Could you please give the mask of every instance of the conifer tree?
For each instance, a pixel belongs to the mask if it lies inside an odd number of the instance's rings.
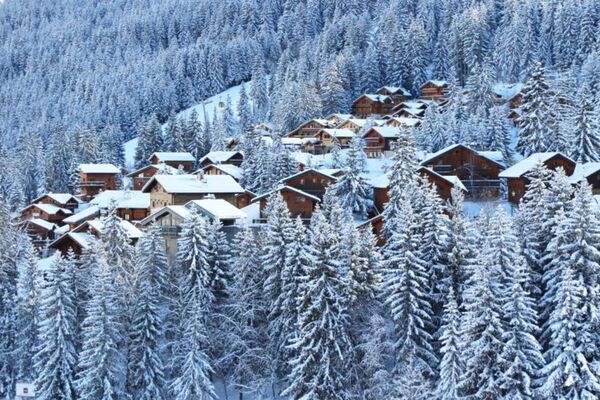
[[[573,129],[572,134],[572,143],[571,147],[572,151],[571,155],[572,159],[578,163],[596,162],[600,161],[600,123],[598,119],[597,114],[591,101],[589,93],[583,92],[581,96],[579,107],[579,111],[575,117],[571,125]]]
[[[246,85],[242,84],[240,89],[239,100],[237,106],[237,111],[239,128],[238,132],[241,133],[247,132],[248,130],[253,129],[251,110],[247,93],[246,92]]]
[[[461,315],[454,291],[451,286],[447,295],[447,301],[444,306],[443,319],[442,325],[440,329],[440,350],[441,358],[439,368],[439,378],[437,382],[436,391],[437,396],[442,400],[454,400],[459,398],[458,388],[462,372],[461,347],[460,333]]]
[[[77,358],[75,345],[77,332],[76,309],[76,302],[74,288],[74,264],[72,260],[66,259],[59,255],[52,260],[49,269],[45,271],[43,283],[40,289],[39,316],[38,328],[39,346],[34,359],[37,376],[35,377],[36,398],[47,400],[63,400],[76,399],[75,386],[75,377]]]
[[[514,153],[511,146],[511,135],[508,126],[506,112],[500,107],[496,106],[491,109],[489,120],[489,125],[487,129],[487,134],[488,142],[486,145],[487,150],[500,151],[502,154],[504,163],[508,166],[512,165]]]

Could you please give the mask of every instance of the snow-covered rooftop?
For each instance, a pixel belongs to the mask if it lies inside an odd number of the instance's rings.
[[[128,174],[127,177],[135,177],[147,169],[151,168],[155,169],[157,174],[158,173],[175,174],[179,173],[178,169],[166,164],[162,162],[160,163],[147,165],[143,167],[133,171]]]
[[[200,162],[201,163],[207,159],[214,163],[221,163],[227,161],[240,152],[236,151],[211,151],[199,160]]]
[[[237,180],[241,179],[242,175],[242,170],[240,167],[230,164],[211,164],[201,169],[205,170],[211,167],[213,167],[231,176]]]
[[[37,203],[29,206],[25,209],[32,207],[35,207],[39,209],[45,213],[49,215],[55,215],[59,213],[60,212],[67,215],[71,215],[72,211],[68,209],[59,207],[51,204],[41,203]]]
[[[574,171],[573,175],[568,178],[573,183],[578,183],[584,180],[596,172],[600,171],[600,162],[590,162],[583,164],[577,164]]]
[[[87,174],[91,173],[104,174],[117,174],[121,172],[119,168],[118,168],[112,164],[105,163],[103,164],[80,164],[79,169],[80,171]]]
[[[291,191],[318,202],[321,200],[317,197],[301,190],[290,186],[284,185],[280,185],[280,186],[273,190],[256,197],[250,201],[253,203],[260,199],[267,197],[274,193],[286,190]]]
[[[327,116],[326,117],[327,120],[330,120],[335,118],[345,121],[351,118],[352,118],[352,114],[334,113]]]
[[[126,190],[107,190],[98,194],[94,199],[90,201],[90,204],[95,205],[101,208],[109,208],[111,202],[115,202],[117,208],[149,208],[150,204],[150,197],[149,193],[144,193],[140,191]]]
[[[521,177],[533,169],[536,165],[540,163],[544,163],[554,157],[560,155],[568,159],[569,158],[558,152],[544,152],[542,153],[535,153],[526,158],[507,169],[499,174],[499,178],[519,178]]]
[[[393,117],[388,120],[388,124],[392,121],[396,122],[405,127],[415,127],[419,125],[422,121],[421,120],[417,118],[403,117]]]
[[[286,182],[295,177],[306,174],[312,172],[325,176],[333,180],[337,180],[338,178],[325,172],[328,169],[318,169],[308,168],[286,177],[280,180],[280,182]]]
[[[389,99],[390,99],[390,97],[386,95],[372,94],[364,94],[363,96],[368,98],[373,101],[380,102],[384,102]],[[358,98],[360,99],[362,96]]]
[[[519,83],[513,84],[499,83],[495,85],[494,84],[493,89],[494,93],[504,100],[508,100],[520,92],[523,88],[523,84]]]
[[[421,165],[426,165],[431,162],[435,159],[442,155],[447,153],[457,148],[462,147],[467,149],[478,155],[491,161],[497,164],[502,167],[505,166],[501,152],[495,151],[479,151],[472,149],[466,145],[460,144],[454,144],[433,153],[424,154],[424,158],[421,162]]]
[[[127,220],[120,219],[120,223],[126,232],[129,239],[137,239],[143,236],[143,232],[136,227]],[[99,232],[102,232],[104,225],[104,219],[95,219],[86,222],[86,224],[94,229]]]
[[[55,224],[39,218],[33,218],[29,220],[25,223],[32,224],[39,226],[48,231],[52,231],[56,228]]]
[[[225,200],[221,199],[203,199],[199,200],[193,200],[185,204],[186,208],[194,209],[194,208],[212,218],[221,220],[230,219],[245,219],[246,215],[244,212]]]
[[[307,143],[316,143],[319,141],[315,138],[306,138],[286,137],[282,137],[281,140],[282,144],[286,146],[299,146],[303,145]]]
[[[380,135],[385,138],[391,138],[398,137],[401,133],[401,129],[398,127],[382,126],[384,127],[378,126],[374,126],[372,129]]]
[[[348,129],[323,129],[319,132],[324,132],[331,136],[331,137],[340,138],[352,138],[356,135],[352,130]]]
[[[99,215],[100,209],[96,206],[91,206],[71,216],[64,219],[63,222],[69,224],[77,224],[91,217]]]
[[[426,82],[425,83],[425,84],[430,83],[434,85],[435,86],[439,87],[443,87],[448,85],[447,81],[441,80],[430,80]]]
[[[405,96],[411,96],[411,94],[409,91],[402,87],[388,86],[383,86],[376,91],[379,92],[383,90],[386,90],[393,94],[400,93],[401,93]]]
[[[178,161],[185,162],[189,161],[194,162],[195,160],[194,156],[188,152],[156,152],[151,155],[150,159],[156,157],[159,161],[166,162],[176,162]]]
[[[146,192],[153,186],[155,182],[161,185],[167,193],[197,193],[201,194],[220,193],[242,193],[244,190],[232,176],[226,175],[209,175],[205,174],[201,175],[182,174],[180,175],[156,175],[147,182],[142,191]]]
[[[60,204],[65,204],[72,200],[77,202],[79,203],[83,203],[81,202],[83,201],[69,193],[54,193],[50,192],[41,196],[34,200],[33,201],[32,203],[36,203],[41,199],[46,196],[54,200],[55,201]]]
[[[171,206],[166,206],[156,210],[156,211],[139,222],[140,226],[145,226],[150,224],[156,221],[156,219],[166,214],[173,214],[184,220],[188,218],[192,215],[190,209],[189,209],[182,205],[169,205]]]

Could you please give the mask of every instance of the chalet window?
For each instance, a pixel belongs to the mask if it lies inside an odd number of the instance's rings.
[[[303,203],[305,202],[305,198],[302,196],[296,196],[296,203]]]
[[[305,179],[303,178],[301,180],[300,178],[300,183],[302,186],[305,182]]]
[[[316,178],[313,177],[312,182],[315,183],[317,182]]]

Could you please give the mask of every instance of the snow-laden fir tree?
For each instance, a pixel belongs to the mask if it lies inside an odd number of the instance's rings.
[[[204,218],[194,212],[182,225],[182,231],[178,241],[177,266],[180,272],[179,291],[179,306],[176,311],[180,326],[174,357],[171,361],[171,375],[173,379],[170,386],[170,391],[175,399],[180,400],[205,399],[215,399],[214,388],[210,379],[212,372],[207,353],[210,343],[208,336],[208,324],[214,298],[211,288],[211,280],[207,241],[207,224]]]
[[[240,133],[246,132],[251,129],[253,129],[253,122],[251,112],[251,108],[249,103],[249,99],[246,90],[246,85],[242,84],[240,89],[239,98],[237,106],[237,110],[239,130],[237,131]]]
[[[343,156],[342,156],[340,144],[336,137],[334,139],[329,153],[330,157],[329,167],[335,169],[342,168],[344,164]]]
[[[90,300],[85,303],[86,316],[81,325],[82,347],[79,355],[76,388],[78,398],[117,399],[126,399],[124,384],[125,384],[126,364],[125,333],[122,321],[125,311],[123,307],[122,294],[119,290],[117,271],[107,263],[105,252],[100,248],[96,248],[94,252],[96,260],[89,285]]]
[[[500,151],[502,154],[504,163],[508,166],[513,164],[513,160],[514,152],[512,148],[512,139],[508,124],[506,112],[502,107],[495,106],[491,109],[486,134],[487,140],[486,149],[496,151]]]
[[[339,260],[331,254],[335,244],[335,236],[322,211],[318,208],[313,215],[309,233],[310,240],[307,263],[302,271],[298,308],[297,336],[290,346],[296,355],[288,360],[291,370],[288,379],[288,386],[282,394],[293,399],[345,399],[348,395],[347,384],[349,380],[347,363],[351,360],[352,348],[347,330],[348,311],[346,307],[347,279],[343,276]]]
[[[358,215],[365,218],[373,207],[373,198],[372,188],[363,176],[365,159],[362,142],[362,139],[357,137],[352,140],[349,150],[346,155],[344,173],[337,181],[333,187],[334,194],[340,199],[340,203],[343,208],[349,210]]]
[[[163,239],[160,233],[160,226],[150,228],[146,235],[141,238],[137,248],[136,261],[134,273],[134,282],[131,317],[131,324],[129,328],[128,369],[128,389],[135,399],[146,400],[164,397],[165,382],[164,375],[164,363],[162,351],[162,343],[164,335],[165,308],[167,304],[166,292],[167,262],[163,247]]]
[[[225,232],[224,233],[222,223],[217,219],[207,223],[206,231],[206,253],[209,266],[210,287],[214,297],[218,303],[222,303],[227,295],[227,287],[229,283],[231,275],[229,261],[230,263],[230,250]]]
[[[355,311],[366,311],[368,314],[372,302],[375,298],[381,283],[381,278],[382,258],[376,243],[376,237],[370,229],[359,230],[352,224],[346,223],[344,227],[342,243],[344,259],[347,264],[349,278],[349,299]]]
[[[518,120],[519,130],[518,138],[516,146],[516,151],[526,157],[533,153],[546,151],[553,147],[553,142],[555,138],[556,124],[556,105],[554,101],[554,96],[544,78],[545,70],[539,62],[535,71],[526,83],[522,91],[523,97],[522,113]]]
[[[459,398],[458,386],[463,370],[461,355],[461,338],[460,333],[461,315],[455,294],[451,286],[446,296],[448,301],[444,304],[444,308],[442,320],[442,325],[439,331],[440,351],[439,377],[436,384],[436,394],[440,400],[455,400]]]
[[[128,293],[131,289],[132,285],[133,261],[134,249],[129,243],[129,238],[120,218],[117,215],[117,205],[115,201],[111,201],[107,214],[102,220],[101,244],[105,252],[107,264],[117,273],[118,282],[123,293]]]
[[[433,349],[433,339],[431,333],[433,326],[433,318],[432,303],[429,286],[430,282],[427,273],[427,264],[423,257],[421,244],[423,239],[418,230],[418,221],[414,210],[408,199],[404,199],[400,205],[397,220],[394,225],[395,229],[387,240],[384,252],[384,259],[382,283],[381,288],[384,301],[389,308],[398,338],[395,345],[397,360],[397,371],[400,376],[408,377],[407,370],[409,366],[415,369],[415,374],[410,376],[420,381],[431,382],[436,374],[435,370],[438,362]],[[403,382],[406,386],[410,387],[418,382]]]
[[[75,377],[77,362],[77,355],[75,345],[77,333],[76,304],[74,285],[75,264],[73,260],[58,255],[53,258],[48,268],[44,272],[44,278],[41,282],[39,297],[38,332],[39,346],[34,358],[36,375],[35,379],[36,393],[36,398],[47,400],[69,400],[78,398],[75,391]],[[82,352],[81,357],[86,357]]]
[[[340,61],[336,59],[331,61],[324,77],[321,96],[323,107],[323,114],[328,115],[334,113],[344,112],[348,110],[351,100],[350,102],[349,94],[345,88],[340,69]]]
[[[34,377],[34,369],[33,360],[38,341],[37,339],[39,298],[40,274],[38,272],[38,259],[35,253],[35,250],[31,242],[27,241],[22,244],[19,252],[17,269],[18,273],[17,288],[16,328],[19,333],[15,355],[17,364],[15,368],[17,377],[21,381],[31,382]]]
[[[574,118],[569,124],[572,128],[572,134],[571,155],[572,159],[578,163],[596,162],[600,161],[600,121],[598,117],[598,111],[594,109],[594,104],[590,98],[591,94],[587,92],[580,93],[578,109]]]

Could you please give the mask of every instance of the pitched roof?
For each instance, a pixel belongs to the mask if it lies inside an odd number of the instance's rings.
[[[144,193],[140,191],[128,190],[106,190],[99,193],[94,199],[90,201],[90,204],[95,205],[101,208],[109,208],[112,202],[114,201],[117,208],[150,208],[150,197],[149,193]]]
[[[448,86],[448,82],[443,80],[429,80],[422,85],[423,86],[429,83],[437,87],[444,87]]]
[[[169,165],[163,163],[159,163],[157,164],[153,164],[147,165],[129,173],[125,176],[130,177],[135,177],[146,170],[151,169],[155,169],[157,173],[159,172],[163,172],[167,173],[172,174],[178,173],[178,169],[175,168]]]
[[[436,172],[429,168],[425,167],[421,167],[417,169],[417,172],[421,172],[423,171],[434,176],[439,179],[444,181],[451,185],[459,188],[465,192],[469,192],[462,182],[457,176],[453,175],[442,175]]]
[[[52,204],[40,203],[36,203],[28,206],[23,209],[22,212],[23,212],[28,209],[33,208],[37,208],[49,215],[57,215],[58,213],[62,213],[67,215],[71,215],[72,211],[71,210],[59,207]]]
[[[415,127],[421,124],[421,120],[417,118],[403,117],[392,117],[387,121],[394,121],[405,127]]]
[[[583,164],[577,164],[574,171],[573,175],[570,176],[569,179],[572,183],[578,183],[589,177],[594,174],[600,171],[600,162],[590,162]]]
[[[334,113],[329,115],[324,119],[329,120],[330,120],[334,118],[337,118],[343,121],[345,121],[351,118],[352,118],[352,114]]]
[[[105,164],[99,163],[101,164],[80,164],[78,170],[84,173],[88,173],[117,174],[121,172],[121,170],[112,164],[104,163]]]
[[[242,175],[242,169],[239,167],[235,165],[229,164],[211,164],[202,168],[202,170],[205,170],[211,167],[213,167],[231,176],[237,180],[241,179]],[[194,172],[195,173],[199,171]]]
[[[185,207],[190,209],[197,208],[202,213],[206,214],[210,217],[218,219],[245,219],[246,215],[244,212],[225,200],[221,199],[202,199],[200,200],[193,200],[185,204]]]
[[[337,180],[338,178],[330,174],[329,174],[324,170],[319,170],[311,168],[308,168],[296,173],[292,175],[286,177],[280,180],[280,182],[284,183],[296,177],[309,173],[313,172],[326,177],[333,180]]]
[[[286,146],[300,146],[304,145],[308,143],[318,143],[318,139],[317,139],[313,137],[300,138],[292,137],[282,137],[281,140],[282,144]]]
[[[129,239],[137,239],[143,236],[143,232],[136,227],[128,221],[119,218],[121,226],[123,227]],[[82,224],[84,226],[86,225],[91,227],[98,232],[102,232],[104,228],[104,219],[97,218],[92,220],[87,221]],[[78,226],[75,230],[81,231]]]
[[[386,90],[391,93],[393,94],[400,93],[404,96],[408,97],[411,96],[411,93],[403,87],[388,86],[384,86],[376,90],[379,94],[380,91]]]
[[[36,225],[42,228],[47,231],[52,231],[57,227],[55,224],[39,218],[33,218],[22,222],[23,225],[32,224]]]
[[[91,243],[95,240],[94,236],[89,233],[85,232],[67,232],[67,233],[53,241],[48,247],[56,247],[57,244],[66,239],[69,238],[79,245],[83,249],[88,249]]]
[[[46,196],[49,197],[55,201],[60,204],[66,204],[70,201],[73,200],[77,202],[78,203],[82,203],[83,201],[73,195],[69,193],[55,193],[49,192],[33,200],[32,203],[36,203]]]
[[[545,152],[541,153],[535,153],[531,155],[525,159],[517,163],[499,174],[499,178],[519,178],[521,177],[533,169],[537,164],[546,162],[555,156],[559,156],[563,157],[571,162],[575,165],[576,163],[572,160],[559,152]]]
[[[286,190],[291,191],[315,201],[319,202],[320,200],[319,198],[315,196],[293,187],[285,185],[281,185],[275,189],[271,191],[258,196],[251,200],[251,204],[265,197],[267,197],[276,192],[278,192]]]
[[[238,151],[211,151],[199,160],[200,163],[204,162],[207,159],[214,163],[221,163],[227,161],[237,155],[242,153]]]
[[[397,137],[401,134],[401,130],[399,127],[383,126],[384,127],[378,126],[373,126],[369,131],[365,132],[365,135],[372,130],[376,132],[380,135],[385,138],[393,138]]]
[[[432,162],[439,157],[457,148],[463,148],[474,153],[475,154],[492,162],[502,168],[506,168],[503,162],[499,161],[497,157],[502,153],[498,152],[478,151],[471,148],[465,145],[461,144],[454,144],[433,153],[426,154],[424,159],[419,163],[422,165],[426,165]]]
[[[189,161],[194,162],[195,160],[194,156],[188,152],[155,152],[149,157],[150,161],[154,157],[163,162],[171,161],[170,162],[176,161],[187,162]]]
[[[139,225],[144,226],[148,225],[152,223],[159,217],[166,214],[174,214],[184,220],[191,216],[191,211],[183,205],[169,205],[171,206],[166,206],[156,210],[156,211],[139,222]]]
[[[142,187],[142,192],[147,193],[157,183],[161,185],[166,192],[171,193],[196,193],[200,194],[221,193],[240,193],[244,191],[237,181],[232,177],[228,175],[211,175],[203,174],[202,176],[187,174],[179,175],[155,175]]]
[[[391,100],[391,97],[386,95],[372,94],[362,94],[364,95],[358,97],[354,102],[356,102],[360,99],[364,97],[365,97],[375,102],[379,102],[383,103],[387,100]]]
[[[318,132],[324,132],[326,133],[332,137],[339,138],[352,138],[356,135],[352,130],[348,129],[322,129]]]
[[[99,215],[100,211],[98,207],[92,205],[81,211],[71,216],[64,219],[63,222],[69,224],[77,224],[87,219],[92,218]]]

